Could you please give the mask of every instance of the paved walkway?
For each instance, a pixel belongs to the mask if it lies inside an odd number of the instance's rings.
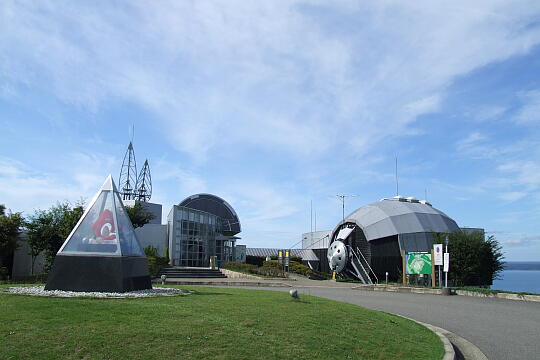
[[[540,303],[464,296],[449,296],[365,291],[351,289],[351,284],[332,285],[327,282],[298,281],[289,283],[298,289],[300,294],[308,294],[359,305],[408,317],[446,329],[463,337],[480,348],[490,360],[528,359],[540,359]],[[255,289],[265,289],[277,291],[288,291],[288,288],[268,287],[251,287]]]

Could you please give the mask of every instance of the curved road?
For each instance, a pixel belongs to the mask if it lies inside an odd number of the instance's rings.
[[[540,359],[540,303],[489,298],[461,296],[451,296],[365,291],[342,287],[306,286],[296,286],[300,294],[307,294],[350,303],[408,317],[446,329],[468,340],[480,348],[490,360],[529,359]],[[253,288],[280,291],[288,291],[289,289],[270,287],[266,288]]]

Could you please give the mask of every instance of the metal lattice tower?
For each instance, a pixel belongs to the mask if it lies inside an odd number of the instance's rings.
[[[122,200],[135,200],[137,195],[137,173],[135,156],[132,144],[132,142],[130,142],[125,154],[120,173],[119,180],[119,191],[122,196]]]
[[[143,202],[147,202],[150,200],[152,193],[152,184],[150,170],[147,158],[141,170],[137,179],[136,192],[135,199]]]

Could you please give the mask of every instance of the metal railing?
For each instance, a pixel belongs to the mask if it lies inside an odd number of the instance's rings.
[[[378,278],[373,270],[369,264],[369,263],[366,258],[365,258],[363,254],[357,246],[357,249],[360,254],[364,260],[371,273],[372,273],[375,279],[377,285],[379,282]]]
[[[367,276],[369,280],[368,283],[373,283],[370,277],[370,272],[374,277],[377,285],[379,281],[378,278],[361,251],[357,246],[356,250],[351,247],[351,252],[356,258],[362,269]],[[358,255],[358,252],[364,261],[363,263]],[[365,264],[369,270],[368,272],[364,266],[364,262]]]
[[[356,261],[361,268],[363,273],[361,273],[355,264],[355,262],[351,261],[352,267],[356,270],[357,274],[356,274],[360,279],[363,283],[371,284],[372,282],[368,272],[365,268],[356,252],[353,248],[349,246],[349,250],[352,255],[354,256],[353,260],[356,259]],[[366,278],[368,279],[364,279],[364,275]]]

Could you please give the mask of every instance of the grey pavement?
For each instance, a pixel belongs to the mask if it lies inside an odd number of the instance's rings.
[[[349,286],[341,286],[337,287],[324,284],[320,286],[310,286],[301,281],[296,284],[291,284],[299,290],[300,295],[307,294],[359,305],[369,308],[397,314],[440,327],[455,333],[477,346],[491,360],[530,359],[540,359],[540,303],[488,298],[461,296],[446,296],[423,294],[416,294],[354,290]],[[288,291],[290,288],[264,287],[249,287],[253,289],[263,289],[277,291]]]

